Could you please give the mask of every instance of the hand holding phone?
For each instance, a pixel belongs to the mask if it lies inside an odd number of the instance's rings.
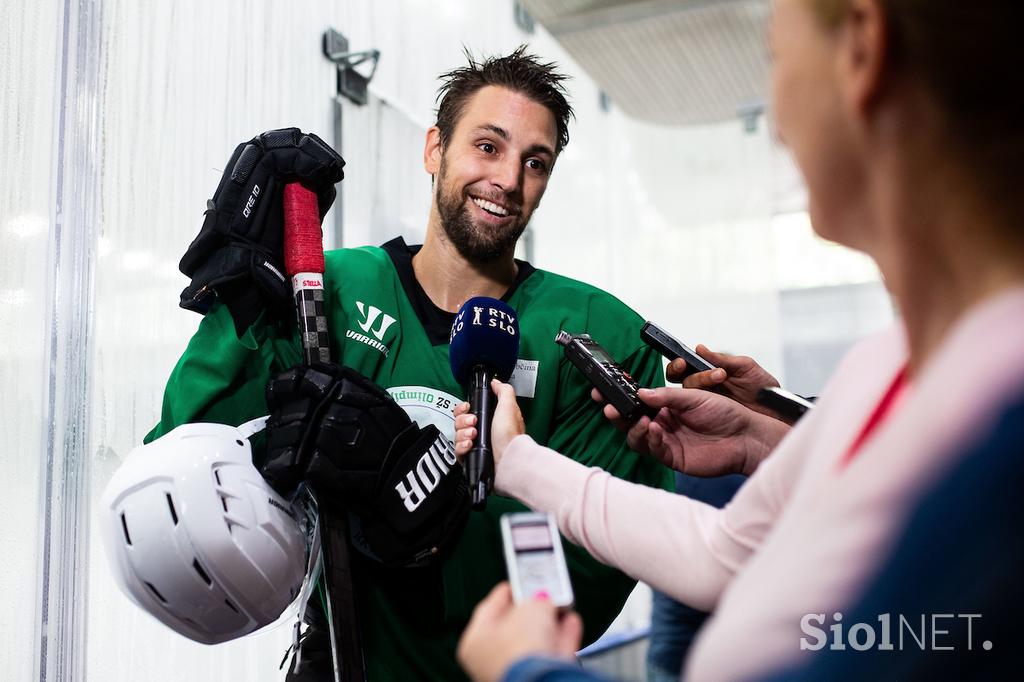
[[[557,607],[567,609],[572,607],[574,598],[557,525],[552,514],[528,512],[503,514],[500,521],[505,558],[514,601],[518,603],[534,598],[539,594],[545,594],[550,602]]]
[[[734,357],[733,360],[745,361],[747,366],[739,369],[734,367],[727,370],[729,374],[727,382],[707,389],[737,400],[749,408],[783,420],[792,424],[813,407],[813,402],[778,387],[778,382],[751,359]],[[681,379],[696,373],[716,369],[716,367],[652,322],[647,320],[641,330],[641,339],[670,361],[683,357],[687,365]]]
[[[697,355],[695,351],[679,341],[667,332],[650,321],[646,321],[643,326],[640,333],[642,340],[671,362],[679,357],[685,360],[687,366],[683,376],[684,378],[696,373],[715,369],[716,367],[703,358]]]
[[[796,394],[777,387],[764,387],[758,393],[757,399],[760,404],[778,413],[783,419],[791,424],[795,422],[807,412],[813,408],[812,402]]]

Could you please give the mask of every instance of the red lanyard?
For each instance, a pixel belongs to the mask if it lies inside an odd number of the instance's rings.
[[[846,467],[859,452],[869,438],[885,420],[908,388],[908,383],[906,379],[906,366],[900,370],[857,437],[840,461],[839,468]]]

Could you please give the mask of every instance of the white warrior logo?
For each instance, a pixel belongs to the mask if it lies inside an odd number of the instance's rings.
[[[359,323],[359,327],[365,332],[370,332],[381,342],[388,329],[397,319],[384,313],[378,308],[372,305],[367,309],[363,302],[355,301],[360,314],[364,317],[364,322]],[[378,318],[380,318],[380,323],[376,329],[371,329]]]

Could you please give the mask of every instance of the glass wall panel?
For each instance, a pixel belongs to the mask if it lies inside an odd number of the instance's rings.
[[[46,456],[48,402],[46,388],[49,321],[47,280],[49,276],[48,242],[53,228],[55,125],[60,49],[60,6],[56,0],[0,3],[0,136],[4,140],[0,170],[0,389],[0,533],[5,549],[0,554],[0,669],[3,679],[27,680],[32,677],[36,659],[36,632],[41,624],[33,615],[38,613],[43,464]]]
[[[98,154],[102,159],[102,221],[95,267],[91,410],[92,500],[94,512],[109,476],[158,420],[164,383],[201,317],[178,307],[178,297],[187,280],[177,270],[178,261],[198,229],[204,211],[235,145],[265,130],[293,125],[329,137],[335,69],[320,53],[320,34],[330,23],[326,2],[300,12],[286,3],[204,2],[141,3],[111,0],[103,4],[104,93],[99,103],[105,134]],[[291,639],[290,622],[231,643],[211,647],[191,642],[167,629],[126,599],[115,587],[95,523],[90,538],[87,679],[116,681],[153,680],[280,680],[278,665]]]

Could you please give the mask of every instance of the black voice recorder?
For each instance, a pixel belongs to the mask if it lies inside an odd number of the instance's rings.
[[[636,381],[596,342],[587,334],[573,335],[563,330],[555,337],[555,341],[563,346],[566,358],[581,371],[601,394],[626,420],[635,421],[645,414],[653,418],[657,412],[639,400],[637,393],[639,387]]]

